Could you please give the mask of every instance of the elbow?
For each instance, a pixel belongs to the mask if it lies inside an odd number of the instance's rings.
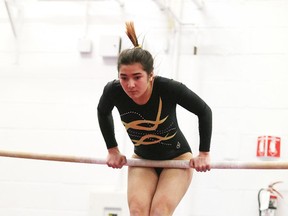
[[[209,105],[205,104],[205,106],[203,110],[203,113],[201,113],[205,116],[210,116],[208,117],[212,118],[212,110]]]

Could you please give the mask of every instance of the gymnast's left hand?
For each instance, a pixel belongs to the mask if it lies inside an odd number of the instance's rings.
[[[210,171],[211,167],[210,160],[210,156],[209,152],[200,152],[198,156],[191,159],[190,162],[190,166],[194,168],[195,170],[199,172],[203,172]]]

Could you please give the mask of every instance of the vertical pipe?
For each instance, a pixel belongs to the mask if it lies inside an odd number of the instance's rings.
[[[11,13],[9,4],[7,0],[5,0],[5,5],[9,19],[12,30],[14,36],[15,46],[15,59],[14,63],[17,64],[18,64],[19,60],[19,36],[17,32],[18,29],[16,27],[18,26],[16,26]],[[20,16],[21,14],[21,9],[20,11]],[[19,13],[19,10],[18,11]]]
[[[180,56],[181,42],[181,38],[182,26],[181,22],[183,13],[183,1],[180,1],[180,10],[179,17],[180,17],[177,23],[177,25],[175,29],[175,40],[173,56],[173,70],[174,78],[177,80],[179,80],[179,66]]]
[[[198,9],[202,9],[204,5],[204,1],[202,0],[192,0],[196,5]]]
[[[17,38],[17,35],[15,25],[13,21],[13,19],[11,13],[10,8],[8,4],[7,0],[3,1],[5,2],[5,6],[7,11],[10,23],[13,33],[14,37]]]

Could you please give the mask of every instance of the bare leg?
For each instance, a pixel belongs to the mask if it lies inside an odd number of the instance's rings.
[[[179,203],[185,194],[191,182],[192,178],[193,169],[172,169],[168,168],[163,170],[159,177],[158,176],[154,168],[132,167],[128,167],[128,203],[130,211],[130,216],[171,216]],[[183,160],[186,159],[188,160],[192,158],[192,153],[186,153],[175,159]]]
[[[149,213],[152,199],[154,195],[156,188],[158,180],[158,177],[153,167],[152,168],[128,167],[128,203],[130,212],[130,216],[149,216]]]
[[[193,169],[170,169],[168,168],[163,170],[160,176],[154,196],[151,205],[150,216],[171,216],[188,189],[192,179]],[[177,159],[188,159],[192,158],[192,154],[184,154]]]

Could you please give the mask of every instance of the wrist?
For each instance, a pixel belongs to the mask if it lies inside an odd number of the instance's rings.
[[[210,154],[210,152],[199,152],[199,156],[209,156]]]
[[[120,153],[120,152],[117,146],[115,147],[109,148],[108,150],[109,154],[112,153]]]

